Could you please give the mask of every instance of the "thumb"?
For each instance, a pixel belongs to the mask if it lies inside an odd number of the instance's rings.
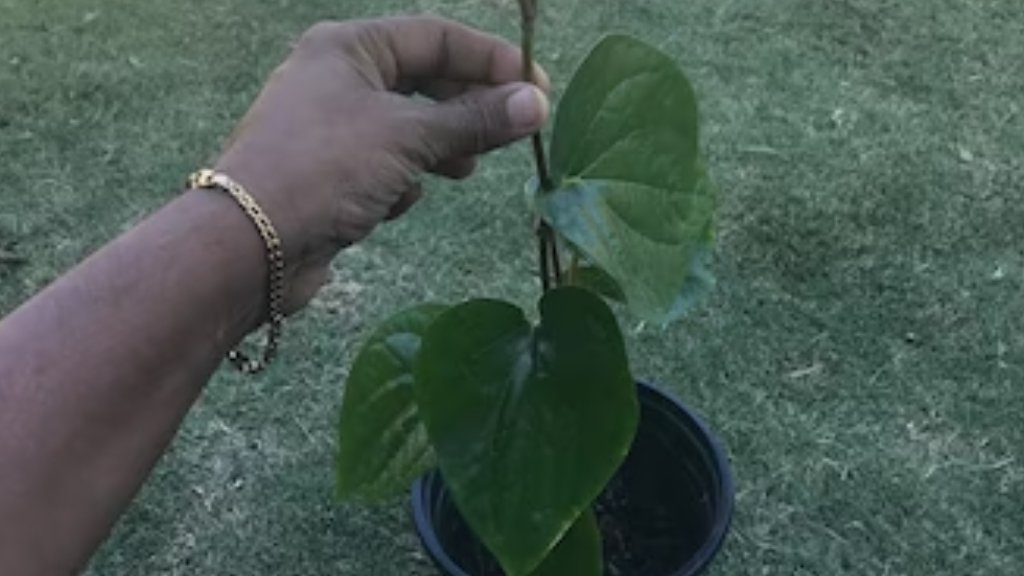
[[[459,97],[428,106],[421,118],[421,133],[435,163],[448,158],[473,156],[510,143],[537,132],[548,118],[550,107],[547,97],[533,84],[515,83],[498,87],[470,91]]]

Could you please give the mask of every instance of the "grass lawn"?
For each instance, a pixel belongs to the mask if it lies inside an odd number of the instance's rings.
[[[637,32],[671,53],[686,67],[700,94],[710,168],[721,188],[718,289],[700,313],[668,331],[629,330],[634,373],[666,384],[703,413],[729,446],[738,484],[736,522],[715,575],[1024,575],[1024,5],[1019,0],[554,0],[547,2],[539,50],[559,88],[589,44],[611,29]],[[332,503],[333,432],[346,366],[370,326],[414,299],[456,300],[471,294],[507,297],[529,306],[536,290],[529,280],[534,254],[520,190],[531,169],[525,148],[495,154],[468,183],[429,182],[427,198],[409,215],[338,258],[334,282],[286,334],[282,361],[265,377],[244,380],[225,369],[211,385],[150,481],[93,563],[90,575],[176,574],[422,576],[434,574],[416,542],[402,501],[378,511]],[[0,313],[8,311],[84,256],[172,196],[184,176],[211,156],[296,34],[318,19],[433,10],[514,37],[517,19],[513,0],[80,0],[0,0],[0,250],[26,258],[22,265],[0,260]]]

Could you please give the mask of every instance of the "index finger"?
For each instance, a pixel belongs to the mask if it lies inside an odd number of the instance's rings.
[[[468,83],[498,85],[522,80],[522,56],[520,48],[501,38],[452,21],[436,17],[394,17],[366,22],[369,43],[365,47],[378,66],[388,87],[393,89],[401,82],[419,82],[438,79]],[[546,91],[551,83],[543,70],[535,66],[535,82]]]

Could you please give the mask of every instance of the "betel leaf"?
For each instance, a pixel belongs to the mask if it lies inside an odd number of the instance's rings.
[[[425,304],[401,312],[386,320],[371,336],[357,355],[346,383],[340,418],[336,482],[339,499],[378,500],[396,495],[407,489],[412,480],[434,464],[434,456],[416,406],[413,385],[414,361],[420,348],[422,335],[433,321],[449,307],[435,304]]]
[[[586,288],[610,300],[617,302],[623,302],[625,297],[619,284],[601,268],[587,264],[583,264],[576,267],[567,273],[569,284]]]
[[[711,271],[711,264],[713,244],[713,226],[709,220],[705,239],[697,244],[691,258],[686,279],[681,292],[676,299],[666,321],[670,321],[681,317],[693,310],[706,295],[710,293],[715,284],[715,279]]]
[[[592,508],[588,507],[578,518],[556,546],[530,576],[603,576],[603,561],[602,540],[595,514]]]
[[[540,301],[540,323],[534,327],[516,305],[492,300],[473,300],[444,312],[427,331],[416,366],[416,393],[421,415],[437,455],[438,463],[456,505],[474,532],[491,551],[509,576],[523,576],[535,569],[603,489],[628,452],[637,425],[637,401],[621,333],[612,312],[600,297],[582,288],[568,287],[549,291]]]
[[[628,305],[642,318],[664,323],[679,317],[701,288],[691,283],[708,281],[706,262],[713,234],[714,193],[699,156],[697,106],[692,87],[670,57],[634,38],[618,35],[607,37],[594,48],[573,77],[556,113],[550,164],[556,189],[536,199],[544,219],[591,262],[605,270],[623,290]]]

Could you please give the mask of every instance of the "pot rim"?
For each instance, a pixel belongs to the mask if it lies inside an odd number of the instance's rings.
[[[716,480],[717,499],[711,528],[705,540],[686,563],[668,576],[681,576],[689,574],[699,574],[710,564],[722,547],[732,522],[735,495],[732,473],[727,454],[721,441],[697,412],[686,405],[672,393],[657,385],[644,381],[638,381],[638,388],[641,394],[646,393],[655,395],[668,402],[683,416],[687,419],[690,426],[699,433],[698,438],[710,457]]]
[[[722,443],[697,412],[687,406],[673,394],[662,387],[646,381],[637,380],[638,397],[646,394],[668,402],[696,433],[696,438],[710,457],[716,482],[717,500],[710,530],[706,539],[684,565],[665,576],[680,576],[699,573],[708,566],[721,549],[731,524],[734,506],[734,487],[732,474],[727,455]],[[431,489],[437,481],[443,481],[439,470],[433,469],[414,482],[411,491],[413,515],[416,530],[424,548],[435,564],[453,576],[469,576],[449,555],[440,541],[431,521],[433,515],[429,505]]]

